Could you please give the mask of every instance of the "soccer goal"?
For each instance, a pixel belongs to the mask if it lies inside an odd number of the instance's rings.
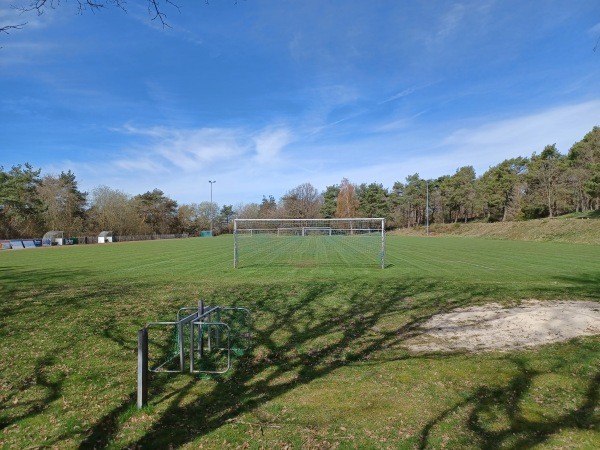
[[[301,267],[345,265],[350,266],[378,266],[384,269],[385,247],[385,220],[381,218],[347,218],[343,219],[234,219],[234,267],[287,265]]]

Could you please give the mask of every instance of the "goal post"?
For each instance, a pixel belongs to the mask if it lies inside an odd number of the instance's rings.
[[[341,265],[354,266],[374,266],[385,267],[385,218],[353,218],[331,219],[234,219],[234,267],[287,265],[305,267]]]

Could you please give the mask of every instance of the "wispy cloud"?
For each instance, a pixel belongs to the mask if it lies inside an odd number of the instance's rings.
[[[121,150],[128,156],[117,161],[118,166],[123,169],[154,172],[174,168],[187,173],[202,171],[212,167],[226,168],[230,162],[238,167],[244,160],[251,161],[253,165],[272,167],[283,162],[281,152],[294,138],[294,132],[289,128],[282,125],[272,126],[252,131],[234,128],[212,128],[184,129],[159,126],[155,127],[138,127],[127,123],[117,131],[125,134],[148,138],[146,144],[136,143],[134,147]]]
[[[419,163],[427,170],[428,176],[433,177],[452,174],[460,167],[469,165],[474,167],[478,175],[482,175],[485,171],[507,159],[520,156],[529,157],[535,152],[540,153],[546,145],[555,144],[561,153],[566,154],[572,145],[600,122],[600,100],[555,107],[535,113],[505,120],[488,120],[485,125],[461,128],[440,139],[439,144],[432,143],[427,155],[415,159],[409,158],[406,163]]]
[[[114,165],[109,170],[113,172],[121,170],[138,173],[142,172],[151,173],[158,173],[166,171],[164,166],[158,161],[147,156],[140,156],[133,158],[119,158],[111,159],[111,165]]]
[[[404,90],[378,103],[380,105],[399,99],[407,96],[411,94],[417,90],[417,88],[416,87],[412,87]]]
[[[336,183],[344,176],[357,183],[378,181],[388,187],[392,187],[394,182],[404,180],[406,176],[417,173],[424,178],[435,178],[445,175],[452,175],[459,167],[473,165],[478,175],[482,175],[488,168],[508,159],[519,156],[529,157],[534,152],[540,153],[546,145],[556,143],[559,150],[565,155],[574,143],[579,140],[596,125],[600,125],[600,101],[590,101],[551,108],[511,119],[501,120],[488,119],[484,125],[463,127],[448,133],[433,127],[428,138],[410,136],[410,128],[406,128],[399,133],[389,133],[385,138],[378,141],[377,146],[383,158],[373,158],[371,162],[361,165],[332,167],[326,174],[322,174],[319,179],[320,183],[331,184],[332,178]],[[349,142],[344,148],[348,153],[359,152],[362,144]],[[400,154],[397,158],[392,157],[395,149]],[[328,154],[327,148],[320,148],[321,152]]]
[[[127,5],[127,10],[128,16],[143,26],[147,27],[160,33],[169,35],[196,45],[203,45],[205,40],[198,36],[197,32],[189,29],[182,25],[178,19],[178,15],[182,12],[176,6],[168,4],[161,6],[161,11],[164,15],[161,20],[155,13],[143,5],[131,2],[133,3]]]
[[[396,131],[407,128],[414,124],[414,120],[428,111],[424,110],[419,112],[408,117],[402,117],[373,126],[373,131],[377,133],[384,133]]]
[[[527,156],[549,144],[556,143],[561,152],[566,153],[572,144],[583,137],[600,119],[600,100],[560,106],[506,120],[487,119],[484,125],[467,125],[450,132],[434,125],[426,138],[406,127],[398,132],[381,133],[375,140],[348,139],[344,144],[323,142],[315,146],[297,130],[281,123],[252,131],[240,129],[171,129],[167,127],[136,127],[130,124],[123,127],[120,132],[148,139],[145,145],[136,139],[136,147],[122,150],[127,156],[111,162],[100,176],[96,166],[84,171],[83,166],[74,169],[93,185],[106,184],[134,195],[158,187],[183,203],[205,200],[206,193],[202,187],[209,178],[218,180],[215,195],[218,202],[259,202],[262,195],[279,197],[297,185],[308,181],[321,191],[345,177],[356,183],[381,183],[390,189],[397,180],[403,182],[407,176],[416,173],[427,179],[453,174],[460,166],[472,165],[480,176],[490,167],[512,157]],[[189,187],[199,185],[199,192]],[[375,147],[378,156],[372,155]]]
[[[0,6],[0,25],[14,25],[25,24],[29,30],[43,28],[49,25],[61,17],[59,13],[58,15],[54,8],[47,8],[43,10],[43,13],[39,13],[35,10],[29,11],[23,11],[18,8],[11,5],[10,6],[8,0],[4,6]]]
[[[279,124],[251,131],[235,128],[209,128],[187,129],[160,126],[152,127],[143,127],[127,124],[115,131],[133,138],[133,146],[125,145],[119,150],[120,157],[112,158],[106,154],[109,163],[100,174],[97,167],[77,165],[77,174],[83,174],[88,182],[83,188],[90,190],[97,185],[106,184],[134,195],[158,187],[168,195],[174,196],[184,203],[201,201],[203,180],[216,179],[219,198],[234,198],[244,202],[259,201],[261,195],[283,196],[282,187],[291,188],[298,172],[305,172],[296,162],[298,155],[286,154],[284,150],[294,139],[294,132],[289,127]],[[303,175],[302,182],[310,181]]]
[[[493,15],[492,11],[497,2],[496,0],[481,0],[479,1],[465,1],[453,2],[448,5],[436,5],[436,14],[431,16],[432,20],[428,33],[423,36],[424,42],[433,48],[440,48],[447,52],[460,51],[464,44],[471,45],[483,36],[488,35],[493,27],[489,20]],[[450,41],[453,45],[447,45]]]
[[[18,41],[16,40],[9,43],[3,43],[0,41],[1,52],[0,65],[1,68],[10,68],[20,66],[36,65],[40,63],[40,60],[49,59],[47,54],[53,54],[59,47],[58,45],[48,42]],[[23,30],[18,32],[27,32]]]
[[[600,101],[591,101],[581,103],[559,106],[533,114],[506,120],[491,122],[481,127],[460,129],[452,133],[444,140],[443,144],[474,154],[498,155],[497,163],[501,162],[500,158],[504,155],[508,157],[519,156],[529,156],[535,151],[539,152],[548,144],[556,143],[561,152],[566,153],[573,144],[600,122]]]
[[[254,138],[255,150],[254,160],[260,164],[273,164],[279,162],[280,153],[284,147],[290,143],[292,139],[292,134],[289,129],[282,127],[278,128],[268,129],[261,132]]]
[[[409,87],[379,102],[378,105],[382,105],[402,98],[407,97],[418,91],[423,90],[440,82],[438,81],[433,81],[426,83]]]
[[[186,172],[192,172],[203,169],[216,163],[228,161],[247,152],[249,145],[247,135],[243,131],[235,129],[213,128],[183,129],[164,127],[150,127],[146,128],[136,127],[129,124],[123,127],[125,133],[150,138],[150,141],[143,145],[139,151],[142,155],[141,157],[134,156],[132,164],[126,164],[122,159],[121,168],[134,167],[139,162],[142,169],[153,171],[157,165],[144,163],[151,154],[151,160],[157,160],[159,164],[173,166]]]
[[[463,3],[457,3],[452,5],[451,9],[442,15],[438,29],[435,36],[436,40],[442,40],[452,33],[453,33],[456,28],[458,28],[462,21],[465,16],[467,9]]]

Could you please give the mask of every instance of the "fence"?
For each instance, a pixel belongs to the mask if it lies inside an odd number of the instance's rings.
[[[187,233],[181,234],[164,234],[142,235],[113,236],[113,242],[122,242],[145,241],[152,240],[175,239],[189,238],[191,236]],[[98,236],[71,236],[63,240],[63,245],[98,244]],[[12,241],[21,243],[37,241],[42,241],[41,239],[7,240],[1,240],[0,250],[6,250],[14,248],[30,248],[23,244],[20,246],[16,247],[10,244]]]

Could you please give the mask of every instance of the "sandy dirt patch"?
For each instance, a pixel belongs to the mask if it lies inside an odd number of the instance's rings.
[[[507,308],[497,304],[490,304],[483,306],[457,309],[451,312],[434,316],[418,329],[418,334],[405,341],[405,345],[412,351],[440,352],[465,351],[505,351],[528,348],[544,344],[565,341],[576,337],[600,334],[600,304],[587,301],[542,301],[529,300],[516,307]]]

